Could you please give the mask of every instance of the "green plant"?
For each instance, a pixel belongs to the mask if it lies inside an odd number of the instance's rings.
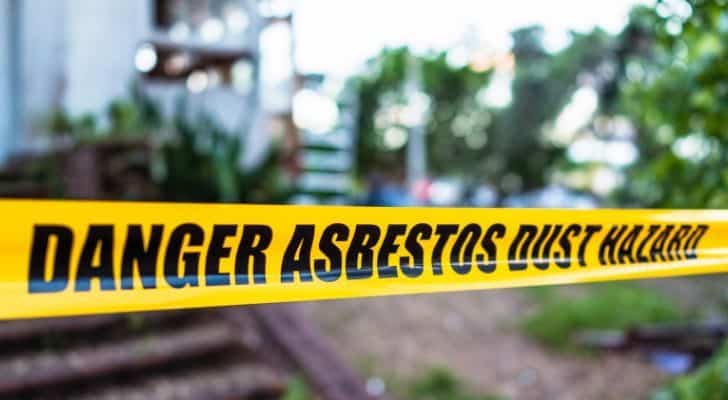
[[[163,120],[159,106],[134,83],[131,87],[130,96],[126,98],[119,98],[112,101],[108,106],[105,113],[99,115],[88,113],[75,117],[71,115],[63,108],[58,108],[52,111],[48,119],[47,127],[50,133],[58,135],[69,135],[78,141],[87,141],[102,140],[112,136],[141,137],[162,126]],[[103,128],[99,124],[99,120],[108,120],[108,127]]]
[[[71,116],[64,108],[59,108],[52,111],[48,121],[48,128],[50,133],[57,135],[69,135],[77,140],[87,140],[91,139],[99,134],[97,127],[98,125],[98,119],[95,115],[88,113],[75,117]]]
[[[440,367],[431,370],[427,374],[413,382],[409,390],[409,398],[420,400],[497,400],[501,397],[490,395],[478,395],[472,394],[465,389],[463,384],[450,370]]]
[[[557,288],[544,288],[534,292],[540,306],[533,314],[527,317],[522,326],[526,333],[540,342],[551,347],[564,350],[572,349],[569,336],[579,331],[590,329],[624,329],[638,323],[653,323],[679,320],[683,318],[683,314],[670,299],[657,292],[624,283],[590,285],[582,295],[567,297],[559,294]]]
[[[68,135],[80,142],[98,142],[123,137],[147,138],[165,128],[172,133],[172,138],[160,138],[158,146],[152,146],[153,155],[151,168],[162,200],[202,202],[257,202],[276,203],[285,202],[293,191],[291,185],[283,179],[279,171],[278,153],[274,147],[260,163],[252,167],[244,167],[241,162],[242,150],[240,133],[226,131],[208,114],[201,113],[189,119],[185,98],[181,99],[172,121],[167,121],[163,118],[159,106],[150,98],[142,92],[138,85],[133,85],[129,98],[116,100],[110,103],[105,114],[100,116],[88,114],[75,118],[62,109],[54,110],[49,119],[49,128],[52,133]],[[108,128],[100,129],[98,120],[108,119]]]
[[[388,147],[385,134],[389,128],[408,129],[398,117],[401,113],[397,110],[414,100],[422,102],[423,98],[415,99],[408,98],[413,82],[429,102],[429,118],[423,122],[426,126],[427,156],[429,168],[438,174],[446,170],[451,173],[469,169],[469,163],[476,159],[477,152],[469,148],[463,136],[453,135],[451,127],[459,115],[461,120],[480,121],[473,129],[485,128],[490,118],[485,109],[477,105],[476,92],[489,82],[490,71],[475,71],[467,66],[459,67],[449,66],[445,52],[429,56],[415,55],[406,48],[383,49],[379,55],[369,61],[368,71],[352,79],[357,95],[358,112],[357,173],[363,176],[373,171],[400,170],[404,167],[404,147]]]
[[[543,48],[544,29],[539,26],[528,26],[512,33],[513,41],[512,53],[489,61],[496,66],[453,66],[446,52],[424,55],[413,54],[407,48],[385,49],[371,61],[368,70],[352,80],[359,96],[357,173],[361,176],[371,172],[400,170],[404,167],[405,147],[388,148],[386,138],[390,128],[408,128],[397,123],[400,107],[410,101],[412,81],[418,81],[421,92],[430,100],[424,123],[428,172],[434,175],[455,175],[476,183],[490,182],[502,195],[541,188],[549,182],[550,174],[564,163],[564,148],[547,140],[544,133],[580,86],[579,77],[585,75],[599,75],[613,55],[614,37],[599,29],[586,33],[572,33],[572,44],[560,51],[551,54]],[[510,99],[506,104],[495,104],[487,99],[489,91],[496,82],[494,77],[499,79],[499,88],[505,81]]]
[[[726,342],[718,352],[712,357],[710,361],[691,374],[678,378],[666,387],[657,391],[652,397],[652,400],[722,400],[728,398],[728,342]]]
[[[728,204],[728,136],[725,127],[728,122],[728,71],[725,60],[728,55],[728,17],[724,0],[678,1],[659,1],[654,7],[639,7],[632,12],[626,33],[637,32],[623,37],[628,43],[625,48],[636,48],[622,62],[624,73],[618,84],[619,94],[616,108],[634,122],[638,131],[636,138],[640,151],[640,160],[631,170],[624,188],[616,199],[617,203],[653,207],[682,208],[725,208]]]
[[[65,110],[60,108],[55,108],[51,113],[48,119],[48,128],[50,133],[57,134],[66,134],[70,133],[73,128],[73,122],[68,114]]]
[[[282,202],[290,195],[291,189],[282,180],[278,170],[278,153],[274,150],[270,151],[264,160],[257,166],[245,169],[241,165],[242,146],[240,135],[234,132],[228,132],[218,125],[209,115],[201,114],[194,120],[190,120],[185,112],[186,104],[183,99],[179,105],[173,124],[174,139],[165,142],[161,149],[162,163],[164,171],[160,180],[162,195],[165,200],[204,202]]]
[[[292,377],[288,382],[284,396],[283,395],[282,400],[309,400],[313,398],[307,385],[305,381],[299,377]]]

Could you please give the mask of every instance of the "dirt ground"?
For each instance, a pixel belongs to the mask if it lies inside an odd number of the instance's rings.
[[[643,399],[669,377],[658,371],[637,354],[585,356],[564,354],[546,349],[524,336],[517,325],[533,306],[532,299],[521,288],[489,291],[388,297],[308,303],[304,309],[312,319],[318,322],[337,350],[367,377],[383,377],[394,394],[398,385],[421,376],[433,367],[447,367],[477,392],[501,395],[513,400]],[[714,296],[727,286],[724,281],[707,277],[677,280],[662,280],[642,283],[674,295],[679,303],[690,305],[704,301],[706,290]]]

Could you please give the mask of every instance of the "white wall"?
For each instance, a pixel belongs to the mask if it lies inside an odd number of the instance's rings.
[[[139,43],[151,37],[153,28],[153,0],[0,0],[0,161],[14,149],[22,147],[43,148],[45,142],[42,138],[47,128],[48,117],[54,109],[63,108],[75,117],[86,113],[103,114],[112,100],[129,95],[130,84],[135,77],[134,56]],[[227,129],[244,135],[246,164],[253,164],[260,160],[271,141],[264,123],[252,124],[257,114],[255,104],[257,96],[241,96],[227,88],[216,88],[190,98],[191,110],[202,109],[212,113]],[[149,93],[161,100],[170,116],[176,97],[186,92],[184,85],[153,84],[148,86]],[[19,124],[23,125],[23,129],[11,129],[14,100],[22,102],[17,109],[24,111]],[[21,96],[16,99],[12,94],[11,63],[15,63],[21,75],[16,88]],[[14,60],[10,57],[11,33],[19,38],[21,58]],[[11,6],[17,4],[20,15],[19,32],[11,32]],[[257,5],[254,0],[241,0],[251,9]],[[252,32],[250,45],[254,47],[256,34]],[[253,19],[252,23],[257,28],[260,21]]]
[[[19,111],[22,107],[18,107],[16,101],[23,101],[16,97],[19,82],[17,74],[19,67],[18,60],[15,54],[18,50],[17,33],[15,29],[17,21],[15,19],[19,5],[18,0],[0,1],[0,162],[4,162],[8,156],[17,146],[20,135],[20,116]]]
[[[0,4],[0,163],[5,159],[8,150],[7,145],[10,126],[10,92],[8,72],[10,60],[9,47],[9,1],[2,1]]]
[[[110,100],[128,95],[129,85],[135,73],[134,64],[134,55],[138,45],[152,30],[151,0],[65,0],[66,10],[66,84],[64,98],[64,103],[71,115],[80,115],[88,112],[99,113],[105,110]]]
[[[46,121],[51,111],[61,106],[62,96],[64,88],[65,37],[64,33],[65,23],[65,8],[64,1],[21,0],[22,25],[21,29],[22,63],[22,77],[21,88],[23,95],[24,117],[26,137],[43,133]]]

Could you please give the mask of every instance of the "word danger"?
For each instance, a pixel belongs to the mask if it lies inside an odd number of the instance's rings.
[[[34,227],[29,270],[29,293],[63,292],[68,286],[71,269],[75,272],[75,292],[90,291],[92,281],[98,280],[101,290],[134,289],[134,276],[138,275],[143,289],[156,289],[159,269],[170,287],[177,289],[200,286],[200,269],[204,270],[204,284],[208,286],[231,285],[231,274],[221,272],[221,259],[234,257],[234,283],[238,285],[248,284],[251,274],[255,283],[265,283],[266,255],[264,251],[271,243],[273,230],[267,225],[244,225],[235,252],[225,244],[227,239],[238,236],[238,225],[215,225],[208,240],[205,230],[197,224],[187,223],[173,227],[169,232],[167,240],[162,240],[167,227],[163,225],[152,225],[146,239],[141,225],[128,225],[122,242],[121,257],[115,259],[114,250],[116,238],[113,225],[90,225],[82,242],[79,255],[73,258],[74,233],[71,228],[61,225],[38,225]],[[51,268],[47,269],[48,259],[52,259]]]

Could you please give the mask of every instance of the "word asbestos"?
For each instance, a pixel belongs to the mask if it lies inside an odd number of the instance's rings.
[[[192,222],[176,225],[89,225],[82,234],[65,225],[34,225],[29,266],[28,292],[33,294],[67,291],[85,292],[97,286],[103,291],[159,288],[160,284],[177,289],[202,286],[264,285],[270,283],[291,284],[295,283],[397,278],[418,278],[428,269],[433,276],[446,274],[490,274],[501,269],[510,273],[528,270],[545,271],[551,268],[562,269],[659,263],[695,259],[699,243],[709,226],[698,224],[616,224],[524,224],[507,226],[501,223],[486,224],[362,224],[296,225],[284,236],[267,225],[246,225],[220,224],[205,228]]]

